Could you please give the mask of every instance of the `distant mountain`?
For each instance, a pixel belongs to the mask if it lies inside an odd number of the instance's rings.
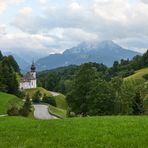
[[[39,59],[36,63],[37,69],[39,71],[57,68],[57,67],[61,67],[70,65],[74,64],[79,65],[83,63],[89,62],[93,62],[102,63],[108,66],[112,66],[112,65],[114,61],[118,61],[122,59],[130,59],[134,57],[136,55],[140,55],[140,53],[125,49],[113,42],[113,41],[107,40],[107,41],[88,43],[84,42],[75,47],[66,50],[61,54],[52,54],[44,58]]]
[[[30,66],[30,64],[31,63],[27,62],[16,54],[9,52],[3,52],[4,55],[9,56],[7,55],[12,55],[15,59],[19,66],[21,70],[25,70],[29,67],[27,66]]]

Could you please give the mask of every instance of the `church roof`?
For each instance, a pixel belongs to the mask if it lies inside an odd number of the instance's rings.
[[[20,83],[21,82],[30,82],[31,80],[35,80],[34,76],[29,72],[21,79]]]

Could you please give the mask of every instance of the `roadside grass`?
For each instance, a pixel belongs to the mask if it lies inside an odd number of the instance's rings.
[[[140,116],[113,116],[107,117],[98,117],[76,118],[60,120],[35,120],[26,118],[16,117],[0,117],[0,148],[14,148],[18,147],[25,148],[38,148],[36,147],[45,148],[147,148],[148,144],[147,136],[148,130],[148,118],[145,116],[138,117]]]
[[[11,106],[21,107],[23,103],[21,99],[13,95],[12,95],[5,93],[0,92],[0,114],[6,114],[8,109],[12,107]]]
[[[51,105],[49,105],[49,109],[48,109],[50,114],[51,114],[60,118],[66,118],[67,111],[60,108],[55,107]]]
[[[58,96],[54,96],[56,103],[57,107],[62,109],[67,110],[68,106],[67,104],[66,97],[64,95],[60,94]]]

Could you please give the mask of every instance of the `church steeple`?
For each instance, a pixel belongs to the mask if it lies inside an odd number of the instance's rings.
[[[36,68],[34,62],[32,62],[31,68],[31,72],[35,72],[36,70]]]

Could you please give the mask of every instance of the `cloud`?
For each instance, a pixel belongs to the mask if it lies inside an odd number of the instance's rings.
[[[30,15],[32,12],[33,11],[31,7],[26,7],[22,8],[20,11],[19,10],[20,14],[25,15]]]
[[[16,28],[16,34],[7,32],[0,29],[0,33],[4,36],[0,41],[1,46],[7,48],[11,48],[19,50],[24,49],[34,51],[41,50],[46,53],[61,52],[65,49],[74,46],[79,43],[83,41],[108,39],[117,41],[117,42],[126,47],[131,49],[135,49],[139,48],[142,49],[148,47],[148,20],[145,19],[148,18],[148,6],[145,2],[147,1],[133,0],[135,1],[127,0],[95,0],[91,1],[81,0],[63,0],[62,2],[59,0],[55,1],[39,0],[36,3],[36,0],[31,1],[37,6],[27,3],[22,0],[9,0],[9,6],[10,2],[14,4],[20,4],[25,3],[18,12],[14,17],[13,15],[13,21],[9,25]],[[4,3],[7,8],[8,3]]]

